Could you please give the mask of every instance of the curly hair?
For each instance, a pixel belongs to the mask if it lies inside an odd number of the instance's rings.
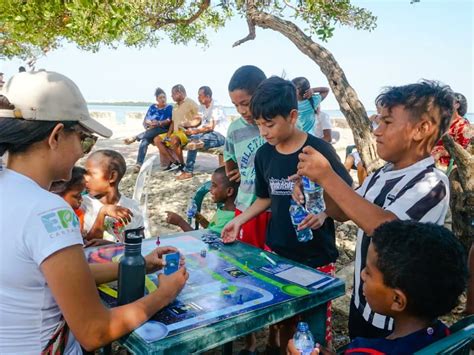
[[[448,229],[436,224],[397,220],[383,224],[376,229],[371,239],[377,255],[377,266],[383,276],[384,284],[392,288],[398,288],[406,294],[407,300],[407,313],[427,319],[434,319],[447,313],[455,307],[461,294],[466,288],[468,275],[465,251],[462,245]]]
[[[395,87],[389,87],[376,98],[376,105],[390,110],[392,108],[399,105],[403,106],[405,110],[409,112],[413,120],[418,121],[423,115],[427,115],[432,121],[438,124],[438,134],[435,141],[438,141],[448,128],[454,112],[454,94],[450,87],[439,82],[428,80],[423,80],[418,83]]]

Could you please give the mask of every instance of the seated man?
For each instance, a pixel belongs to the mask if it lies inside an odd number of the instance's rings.
[[[316,111],[317,117],[316,122],[314,126],[314,134],[315,136],[324,140],[331,144],[332,141],[332,126],[330,116],[325,112],[321,111],[321,110],[320,106],[318,106]]]
[[[187,146],[188,152],[186,161],[186,165],[183,172],[175,179],[180,180],[192,179],[194,166],[197,154],[197,149],[203,148],[207,149],[216,147],[223,146],[225,142],[225,136],[220,132],[226,132],[227,126],[226,118],[221,108],[217,106],[212,98],[212,90],[207,86],[203,86],[198,91],[198,101],[200,102],[199,113],[201,116],[201,125],[196,128],[189,128],[184,131],[191,141]]]
[[[175,105],[172,112],[172,121],[170,126],[168,132],[155,137],[154,142],[160,152],[160,160],[166,160],[168,163],[164,170],[168,171],[176,169],[183,170],[185,165],[182,152],[182,148],[188,143],[188,138],[185,129],[198,126],[201,122],[201,118],[198,113],[198,105],[191,99],[187,97],[185,88],[180,83],[172,88],[172,97],[176,104]]]
[[[379,226],[372,236],[366,259],[366,265],[362,272],[361,276],[364,281],[363,290],[367,301],[375,312],[392,317],[394,323],[393,332],[385,338],[372,338],[356,337],[347,347],[345,354],[411,354],[449,335],[449,329],[437,318],[449,312],[457,305],[459,297],[465,289],[468,276],[465,254],[463,247],[454,235],[444,227],[429,223],[396,220]],[[292,339],[288,345],[288,354],[299,354]],[[333,354],[325,349],[315,349],[311,354]]]

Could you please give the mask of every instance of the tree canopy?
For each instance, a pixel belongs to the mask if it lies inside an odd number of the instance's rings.
[[[5,0],[0,3],[0,56],[7,58],[18,57],[22,58],[33,57],[58,47],[67,42],[74,42],[81,49],[95,51],[102,46],[116,47],[121,44],[134,47],[155,46],[166,36],[175,44],[192,42],[208,45],[206,34],[209,29],[216,30],[225,25],[226,21],[234,16],[246,17],[248,1],[241,0],[212,2],[208,0],[198,1],[162,0],[158,1],[148,0],[123,1],[119,0],[92,0],[88,1],[78,0]],[[324,41],[331,37],[337,24],[364,30],[373,30],[377,19],[367,10],[351,5],[350,0],[300,0],[296,1],[282,0],[264,0],[251,2],[256,9],[283,18],[301,21],[306,26],[305,31]]]

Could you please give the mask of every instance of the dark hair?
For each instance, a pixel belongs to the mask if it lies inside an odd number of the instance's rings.
[[[379,226],[375,231],[371,239],[377,255],[377,266],[383,275],[384,284],[392,288],[398,288],[406,294],[407,300],[407,313],[431,320],[447,313],[455,307],[461,294],[465,289],[467,282],[467,270],[465,253],[462,245],[450,231],[443,227],[435,224],[396,220]]]
[[[166,97],[166,94],[164,90],[159,87],[157,89],[156,87],[155,93],[155,97],[160,96],[158,95],[164,94]]]
[[[459,104],[459,109],[458,107],[457,111],[460,116],[465,116],[467,112],[468,105],[466,97],[463,94],[459,93],[454,93],[455,101],[455,102]]]
[[[224,165],[220,167],[218,167],[214,172],[214,174],[217,174],[222,176],[223,180],[222,180],[225,185],[225,187],[230,187],[234,189],[234,196],[238,195],[237,194],[240,183],[238,182],[229,180],[226,173]]]
[[[4,118],[0,117],[0,157],[6,152],[13,153],[19,153],[24,152],[33,144],[39,142],[48,137],[56,125],[62,123],[66,129],[70,129],[79,123],[75,121],[33,121],[16,118]],[[12,110],[15,108],[4,95],[0,95],[0,109]]]
[[[53,182],[50,188],[50,191],[56,194],[63,196],[64,194],[80,185],[84,184],[86,171],[83,167],[74,166],[72,170],[71,177],[70,181],[59,181]]]
[[[450,87],[442,84],[436,81],[423,80],[418,83],[395,87],[389,87],[376,98],[376,105],[381,105],[383,108],[390,109],[401,104],[409,112],[414,120],[419,120],[423,114],[427,114],[431,120],[437,123],[439,128],[438,135],[436,141],[445,133],[449,126],[454,112],[454,94]]]
[[[124,158],[119,152],[112,150],[104,149],[102,150],[98,150],[89,155],[88,159],[92,159],[97,160],[101,157],[104,157],[108,159],[106,166],[109,172],[116,171],[118,175],[117,180],[117,185],[121,180],[126,172],[126,163]]]
[[[309,82],[307,78],[303,77],[297,77],[293,79],[292,78],[292,82],[295,86],[297,90],[301,94],[299,95],[303,97],[304,93],[310,89],[311,87]],[[313,98],[313,96],[306,100],[308,100],[311,106],[316,113],[318,106],[315,105]]]
[[[236,90],[242,90],[246,91],[248,95],[253,95],[258,86],[266,77],[263,71],[257,67],[252,65],[248,65],[240,67],[236,70],[232,76],[228,85],[228,91],[232,92]]]
[[[250,107],[252,114],[255,119],[262,118],[268,121],[280,115],[286,118],[293,109],[297,109],[297,100],[295,87],[292,82],[288,81],[276,76],[272,76],[261,83],[253,95],[250,103]]]
[[[212,99],[212,91],[210,87],[208,86],[201,86],[198,91],[198,92],[202,90],[205,96],[211,97]]]
[[[179,84],[176,85],[172,87],[172,92],[176,92],[175,91],[182,93],[186,95],[186,91],[183,85]]]

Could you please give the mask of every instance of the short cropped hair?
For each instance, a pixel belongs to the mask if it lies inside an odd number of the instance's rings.
[[[461,116],[465,116],[467,112],[468,105],[466,97],[462,94],[460,93],[456,93],[454,94],[455,100],[455,102],[459,104],[459,108],[457,110],[459,115]]]
[[[437,123],[439,128],[436,141],[438,141],[448,128],[454,112],[454,94],[450,87],[442,84],[436,81],[427,80],[423,80],[418,83],[395,87],[389,87],[376,98],[376,104],[390,110],[395,106],[402,105],[410,114],[413,120],[419,120],[425,114],[429,116],[431,120]]]
[[[280,115],[286,118],[292,110],[297,109],[298,105],[296,92],[296,88],[292,82],[276,76],[272,76],[261,83],[253,95],[250,103],[250,107],[252,114],[255,119],[262,118],[268,121]]]
[[[100,162],[107,168],[107,172],[110,173],[113,171],[117,171],[117,185],[121,180],[126,172],[126,163],[124,158],[119,152],[112,150],[105,149],[103,150],[98,150],[89,155],[88,159],[93,159]],[[102,158],[105,158],[106,161],[102,161]]]
[[[69,191],[85,183],[85,178],[86,170],[83,168],[78,166],[74,166],[72,170],[71,177],[70,181],[61,181],[53,182],[50,188],[50,191],[56,194],[63,196]]]
[[[211,88],[208,86],[201,86],[198,90],[198,92],[202,90],[205,96],[207,96],[212,98],[212,93],[213,95]]]
[[[252,96],[260,83],[267,78],[262,70],[255,66],[251,65],[247,65],[241,67],[236,70],[232,76],[228,85],[228,91],[232,92],[236,90],[241,90],[246,91],[248,95]]]
[[[186,91],[183,85],[182,84],[178,84],[172,87],[172,92],[178,92],[182,93],[186,95]]]
[[[402,290],[407,298],[407,312],[413,315],[427,319],[434,319],[449,312],[457,305],[458,299],[466,287],[468,273],[465,252],[462,245],[448,229],[435,224],[396,220],[382,225],[375,230],[371,240],[377,254],[377,266],[383,275],[384,285]]]
[[[237,194],[240,183],[238,182],[229,180],[226,173],[224,165],[220,167],[218,167],[214,172],[214,174],[218,174],[218,175],[222,176],[223,180],[222,180],[224,183],[226,187],[230,187],[234,189],[234,195],[238,195]]]
[[[159,87],[157,89],[156,87],[155,93],[155,97],[157,97],[163,94],[164,95],[166,96],[166,94],[164,90]]]

